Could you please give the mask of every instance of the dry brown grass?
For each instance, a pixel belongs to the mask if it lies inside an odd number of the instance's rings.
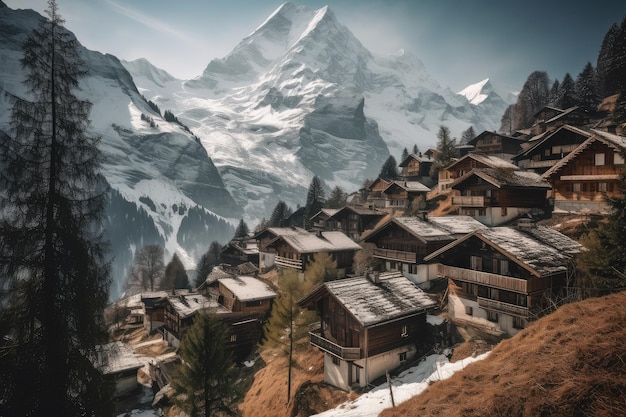
[[[449,379],[434,384],[421,394],[395,408],[383,411],[381,417],[430,416],[462,417],[481,416],[493,417],[504,416],[587,416],[602,417],[626,415],[626,291],[606,297],[591,299],[564,306],[556,312],[534,323],[514,337],[500,343],[486,360],[472,364]]]
[[[298,344],[298,353],[294,357],[297,364],[293,367],[292,382],[292,401],[287,404],[287,358],[272,351],[265,351],[260,354],[267,365],[255,374],[254,380],[243,401],[239,406],[242,416],[247,417],[288,417],[303,416],[321,412],[348,400],[352,398],[347,393],[323,384],[323,354],[309,345],[307,340],[301,340]]]

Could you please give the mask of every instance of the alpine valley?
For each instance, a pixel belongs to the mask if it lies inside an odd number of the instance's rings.
[[[339,185],[349,192],[358,189],[366,178],[375,178],[386,158],[418,145],[422,151],[434,146],[439,125],[446,125],[456,137],[471,125],[476,132],[496,129],[505,110],[515,97],[497,92],[487,79],[456,93],[436,83],[416,56],[403,51],[387,56],[374,56],[339,22],[327,6],[316,11],[286,2],[223,58],[210,61],[202,74],[191,80],[179,80],[143,59],[122,63],[114,56],[81,48],[89,73],[80,86],[79,96],[92,102],[92,131],[100,136],[104,161],[101,173],[112,189],[105,225],[114,257],[112,299],[120,295],[135,249],[154,242],[163,245],[167,260],[176,252],[190,270],[212,240],[224,243],[233,235],[233,225],[242,217],[252,226],[269,215],[279,199],[293,207],[303,204],[312,175],[318,175],[328,188]],[[11,10],[0,1],[0,90],[25,97],[20,64],[21,44],[42,16],[31,10]],[[0,99],[0,129],[7,131],[11,106],[3,93]],[[166,121],[161,112],[170,111],[180,123]]]

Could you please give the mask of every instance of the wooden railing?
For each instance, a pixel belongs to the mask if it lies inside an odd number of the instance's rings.
[[[485,207],[485,196],[452,196],[452,204],[454,205],[468,207]]]
[[[343,347],[321,336],[319,328],[309,332],[310,339],[310,343],[326,352],[327,352],[345,360],[356,360],[361,359],[360,348],[356,347]]]
[[[376,257],[387,259],[402,261],[414,263],[416,262],[416,253],[386,249],[375,248],[374,251],[373,256]]]
[[[298,259],[291,259],[280,256],[276,255],[278,256],[275,256],[275,261],[274,261],[276,265],[284,267],[302,270],[302,260]]]
[[[495,288],[509,290],[526,294],[527,292],[527,281],[524,279],[515,278],[502,275],[467,269],[443,265],[438,265],[438,272],[439,276],[469,282],[480,284]]]
[[[477,297],[479,307],[489,310],[500,312],[511,315],[527,318],[529,317],[529,311],[527,307],[519,306],[499,301],[489,299],[481,297]]]
[[[530,168],[539,168],[550,167],[556,164],[559,160],[555,159],[554,160],[550,160],[532,161],[529,162],[527,167]]]

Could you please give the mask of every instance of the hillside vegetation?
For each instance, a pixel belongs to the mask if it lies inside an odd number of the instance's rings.
[[[485,360],[472,364],[449,379],[432,385],[423,393],[393,409],[384,410],[380,417],[477,416],[495,417],[504,416],[611,416],[626,415],[626,291],[610,296],[595,298],[563,306],[554,313],[535,322],[512,338],[501,342]]]

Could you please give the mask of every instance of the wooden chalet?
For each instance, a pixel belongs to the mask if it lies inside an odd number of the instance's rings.
[[[366,205],[372,209],[385,207],[386,199],[382,192],[386,189],[391,182],[391,180],[387,180],[379,177],[366,187],[367,198],[366,196]]]
[[[591,133],[574,126],[564,125],[557,129],[537,136],[530,139],[528,143],[528,147],[513,158],[520,168],[542,174],[556,164],[591,136]]]
[[[317,253],[329,253],[337,265],[339,276],[343,276],[352,266],[353,257],[355,252],[361,249],[359,245],[343,233],[339,231],[328,231],[313,233],[297,229],[279,235],[265,245],[264,251],[274,254],[274,263],[277,267],[294,269],[302,273],[306,272],[307,265],[312,261]]]
[[[340,210],[338,209],[332,209],[324,208],[310,218],[311,224],[311,231],[324,231],[339,230],[336,223],[336,220],[331,217]]]
[[[252,238],[248,238],[244,239],[233,239],[220,250],[219,257],[221,263],[225,263],[231,265],[237,265],[249,262],[258,265],[259,263],[259,251],[257,241]]]
[[[626,137],[615,135],[604,131],[592,130],[590,137],[542,175],[551,185],[555,209],[570,212],[592,212],[607,213],[609,209],[605,201],[605,197],[621,195],[620,182],[625,167],[624,152],[626,152]]]
[[[115,382],[115,386],[114,397],[122,397],[131,394],[141,388],[137,376],[138,370],[145,365],[121,340],[96,347],[96,352],[97,356],[96,361],[104,377]]]
[[[426,316],[428,311],[435,308],[435,303],[421,290],[399,273],[372,273],[367,277],[363,276],[328,282],[316,288],[298,303],[305,308],[318,311],[320,316],[320,327],[310,332],[310,343],[324,352],[324,381],[341,389],[348,390],[354,386],[365,387],[388,370],[393,369],[416,356],[417,346],[424,346],[427,342],[427,329]]]
[[[375,210],[362,207],[346,206],[340,209],[322,209],[320,216],[314,216],[317,220],[317,224],[321,231],[340,231],[355,241],[359,240],[362,233],[366,230],[371,228],[388,213],[380,210]],[[326,212],[329,217],[323,220],[322,212]]]
[[[417,154],[411,154],[398,164],[401,169],[400,175],[407,180],[419,180],[422,178],[430,176],[430,170],[435,160],[429,155],[423,155],[421,152]]]
[[[509,161],[503,159],[496,156],[475,152],[471,152],[457,160],[441,170],[439,173],[439,190],[442,191],[449,189],[451,184],[457,179],[461,177],[476,168],[496,168],[519,169],[518,167]]]
[[[561,126],[565,125],[580,126],[589,125],[591,122],[588,112],[577,106],[571,107],[564,110],[553,107],[547,106],[537,112],[534,116],[535,121],[531,129],[534,135],[538,135],[545,132],[554,130]]]
[[[495,132],[484,131],[472,139],[466,144],[473,146],[475,152],[487,155],[495,156],[508,161],[515,155],[521,151],[521,147],[525,140],[521,138],[507,135]]]
[[[495,334],[513,335],[535,318],[541,316],[548,304],[547,297],[555,297],[568,284],[573,285],[573,268],[572,255],[581,251],[583,246],[549,227],[532,226],[523,230],[510,227],[500,227],[478,230],[459,239],[425,257],[425,261],[438,263],[439,276],[449,280],[448,310],[451,319],[462,323],[471,324]]]
[[[421,199],[425,202],[426,195],[431,189],[420,182],[415,181],[394,180],[381,192],[385,199],[384,210],[391,212],[399,211],[403,212],[413,207],[415,201]]]
[[[548,198],[548,193],[551,187],[540,175],[530,172],[501,168],[484,168],[472,170],[451,184],[451,188],[461,194],[452,196],[452,204],[459,208],[459,214],[470,216],[488,226],[497,226],[503,224],[530,212],[551,212],[551,208]]]
[[[267,270],[275,265],[276,250],[273,248],[267,246],[278,237],[283,235],[296,234],[304,234],[309,233],[305,229],[296,227],[272,227],[262,230],[253,237],[258,243],[259,253],[259,269],[263,272]]]
[[[376,247],[373,254],[374,258],[382,259],[384,271],[398,271],[413,282],[425,288],[429,288],[431,279],[436,278],[436,269],[422,262],[425,256],[446,245],[455,239],[457,235],[464,234],[486,226],[467,216],[429,217],[393,217],[380,225],[363,236],[362,242],[373,243]]]

